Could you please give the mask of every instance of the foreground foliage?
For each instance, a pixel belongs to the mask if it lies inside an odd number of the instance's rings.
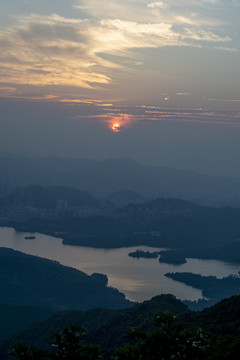
[[[157,328],[149,333],[145,331],[136,329],[129,329],[127,335],[129,343],[115,351],[112,357],[113,360],[158,360],[162,359],[166,360],[174,359],[178,360],[182,359],[195,360],[207,359],[208,347],[207,337],[202,333],[201,329],[185,329],[176,323],[176,318],[172,315],[163,313],[159,313],[155,321]],[[39,349],[34,347],[29,347],[20,343],[15,344],[11,354],[15,359],[22,360],[93,360],[102,359],[100,346],[82,343],[81,339],[85,332],[82,327],[73,324],[69,327],[65,327],[62,331],[54,333],[51,338],[51,343],[53,350],[46,353]]]
[[[132,343],[125,346],[117,350],[116,351],[113,357],[114,360],[157,360],[161,359],[165,360],[172,359],[185,359],[198,360],[207,358],[208,346],[207,337],[202,333],[201,329],[184,329],[177,325],[173,316],[169,314],[160,313],[156,319],[157,330],[153,330],[148,334],[145,332],[140,330],[130,329],[127,334],[128,338],[132,340]]]
[[[72,325],[61,330],[63,331],[53,333],[51,337],[51,343],[53,350],[45,353],[40,349],[33,347],[29,347],[24,344],[20,343],[15,344],[11,353],[12,356],[19,360],[56,360],[60,359],[65,360],[93,360],[102,359],[101,350],[98,346],[89,344],[85,344],[81,342],[81,338],[85,333],[84,329],[77,325]]]
[[[62,312],[31,327],[27,330],[8,339],[0,341],[0,360],[9,360],[9,353],[16,342],[22,343],[14,346],[11,359],[26,360],[82,359],[127,360],[183,359],[196,360],[234,360],[240,358],[240,296],[236,296],[223,300],[212,307],[199,312],[188,311],[185,305],[171,295],[161,295],[125,310],[92,309],[86,312],[72,311]],[[72,323],[83,326],[88,330],[86,335],[81,327],[74,327]],[[50,333],[55,332],[49,344]],[[128,337],[124,337],[128,328]],[[33,344],[33,346],[27,346],[21,344]],[[152,318],[157,318],[154,325]],[[168,313],[176,314],[176,318]],[[98,344],[99,346],[87,344]]]

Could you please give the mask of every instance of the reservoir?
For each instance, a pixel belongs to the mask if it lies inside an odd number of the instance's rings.
[[[150,248],[145,246],[114,249],[103,249],[63,245],[61,239],[38,233],[23,233],[17,232],[12,228],[0,227],[0,247],[8,247],[29,254],[58,261],[61,264],[75,268],[88,274],[97,273],[107,274],[109,281],[109,285],[119,290],[125,294],[128,299],[135,301],[140,301],[147,300],[156,295],[171,293],[179,299],[197,300],[202,297],[201,291],[163,276],[168,272],[190,272],[205,275],[213,275],[220,278],[232,274],[237,274],[240,269],[239,265],[225,263],[220,261],[212,260],[188,259],[186,264],[180,265],[172,265],[159,263],[158,259],[137,259],[128,256],[128,253],[140,249],[151,251],[158,251],[164,249],[154,248]]]

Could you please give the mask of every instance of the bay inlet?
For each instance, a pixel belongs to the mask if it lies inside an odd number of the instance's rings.
[[[5,247],[20,251],[24,253],[54,260],[64,265],[72,267],[82,271],[88,274],[97,273],[107,274],[109,281],[109,286],[116,288],[125,294],[127,298],[133,301],[142,301],[147,300],[156,295],[171,293],[181,300],[197,300],[203,296],[200,290],[175,281],[164,276],[165,273],[174,272],[190,272],[203,275],[213,275],[220,278],[232,274],[237,274],[239,270],[239,266],[234,264],[230,264],[215,260],[187,259],[187,263],[182,265],[172,265],[161,263],[156,259],[147,259],[143,258],[139,259],[129,257],[127,253],[140,249],[147,251],[159,251],[164,249],[143,246],[113,249],[107,249],[65,245],[62,244],[62,239],[38,233],[23,233],[15,231],[13,228],[4,227],[0,227],[0,247]]]

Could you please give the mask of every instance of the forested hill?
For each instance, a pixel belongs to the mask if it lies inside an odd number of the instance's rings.
[[[48,347],[49,339],[51,333],[71,324],[79,324],[85,328],[88,334],[85,338],[86,342],[99,344],[106,349],[106,353],[109,354],[118,346],[123,342],[125,333],[130,326],[136,328],[140,327],[146,330],[150,330],[153,326],[153,319],[160,311],[175,314],[189,312],[188,308],[181,301],[176,299],[173,295],[163,295],[155,297],[148,301],[138,304],[127,309],[118,310],[104,309],[93,309],[85,311],[79,311],[75,310],[62,312],[58,313],[43,321],[31,326],[24,331],[19,333],[4,340],[0,344],[0,360],[5,359],[4,354],[7,354],[12,344],[20,341],[29,344],[31,343],[38,347],[44,348]]]
[[[6,248],[0,248],[0,274],[1,302],[6,304],[31,305],[49,308],[54,310],[77,309],[86,309],[95,307],[116,308],[122,308],[130,306],[132,303],[125,299],[125,295],[121,293],[117,290],[107,286],[108,280],[106,275],[98,274],[93,274],[90,276],[78,270],[61,265],[55,261],[24,254],[18,251]]]
[[[84,311],[67,311],[58,313],[43,321],[31,326],[24,331],[8,338],[7,338],[0,343],[0,357],[2,360],[9,359],[7,355],[13,343],[20,341],[26,344],[31,344],[45,350],[49,349],[49,343],[48,338],[54,331],[58,331],[63,327],[68,326],[73,323],[81,325],[88,331],[83,341],[89,343],[100,345],[104,350],[104,359],[109,360],[114,350],[126,342],[125,334],[128,328],[141,329],[147,332],[157,328],[153,320],[160,312],[169,313],[176,315],[175,325],[177,329],[201,329],[208,345],[208,355],[207,359],[216,360],[224,359],[228,360],[239,359],[234,355],[239,354],[240,340],[239,336],[240,318],[240,296],[235,296],[231,298],[223,300],[212,307],[199,312],[192,312],[183,304],[172,295],[161,295],[127,309],[119,310],[95,309]],[[197,358],[191,358],[193,360]]]

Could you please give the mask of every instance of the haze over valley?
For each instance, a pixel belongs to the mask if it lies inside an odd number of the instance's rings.
[[[200,291],[204,289],[204,277],[200,286],[196,283],[194,292],[179,288],[177,283],[168,286],[166,276],[176,278],[174,274],[177,270],[181,273],[192,272],[206,276],[226,277],[226,281],[231,282],[227,277],[233,275],[238,276],[240,233],[239,221],[240,211],[238,202],[239,180],[230,178],[209,176],[174,169],[149,167],[128,159],[113,159],[103,161],[55,158],[38,159],[24,158],[13,155],[2,155],[2,167],[6,169],[5,174],[6,184],[2,176],[0,204],[0,224],[25,233],[24,242],[20,241],[20,237],[8,231],[1,233],[9,240],[0,242],[6,247],[8,243],[16,250],[22,250],[33,255],[37,254],[86,271],[91,275],[95,260],[97,271],[109,276],[110,285],[119,288],[132,300],[146,300],[150,296],[168,292],[175,293],[183,300],[197,300],[202,298]],[[86,247],[98,249],[127,249],[121,253],[109,252],[109,261],[107,255],[88,252],[82,248],[92,265],[82,264],[73,259],[74,253],[64,253],[64,247],[69,246]],[[215,297],[208,296],[205,303],[199,300],[203,307],[227,296],[238,293],[237,286],[232,283],[229,290],[224,290]],[[55,242],[52,237],[58,237],[62,240],[61,251],[58,244],[55,251],[50,250]],[[48,242],[44,243],[38,233],[50,235]],[[121,267],[115,272],[115,268],[121,255]],[[134,265],[139,274],[138,278],[134,274]],[[156,274],[151,281],[151,270]],[[60,258],[53,251],[62,253]],[[217,260],[219,264],[209,265]],[[210,269],[204,273],[204,266]],[[46,250],[42,252],[40,243]],[[146,285],[152,281],[153,286]],[[30,183],[38,180],[38,184]],[[217,271],[222,267],[222,273]]]
[[[240,168],[239,164],[240,144],[240,5],[238,0],[181,0],[175,1],[121,0],[50,0],[2,0],[0,6],[0,191],[0,360],[140,360],[178,359],[197,360],[231,360],[239,358],[240,340]]]

